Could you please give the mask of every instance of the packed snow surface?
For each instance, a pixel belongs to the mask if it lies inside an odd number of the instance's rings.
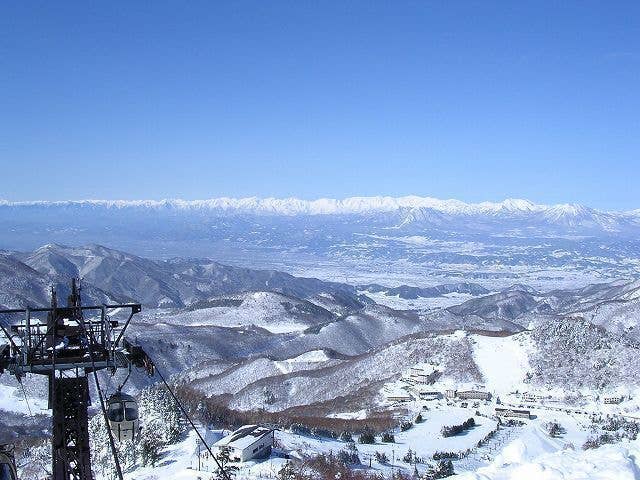
[[[499,394],[508,393],[519,387],[525,387],[523,381],[530,368],[528,357],[533,348],[527,332],[507,337],[493,337],[478,335],[470,336],[473,347],[473,353],[474,359],[482,374],[487,390]]]
[[[635,480],[640,478],[640,465],[638,461],[640,450],[637,444],[631,445],[608,445],[595,449],[585,451],[581,450],[568,449],[544,454],[531,458],[528,452],[529,448],[522,439],[517,439],[505,448],[488,467],[483,467],[474,472],[463,473],[457,477],[461,480]]]

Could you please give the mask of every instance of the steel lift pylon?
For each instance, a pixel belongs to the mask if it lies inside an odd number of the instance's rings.
[[[23,322],[7,328],[0,323],[0,328],[9,340],[9,344],[0,345],[0,373],[6,370],[21,382],[27,373],[47,376],[49,384],[49,407],[52,411],[52,480],[92,480],[91,462],[88,429],[88,408],[90,404],[88,374],[107,368],[113,373],[119,369],[131,369],[132,365],[144,368],[152,375],[153,366],[141,347],[131,344],[123,335],[134,314],[141,312],[141,305],[136,303],[87,306],[81,305],[80,288],[74,278],[71,284],[71,290],[66,307],[58,307],[56,291],[52,289],[51,306],[46,308],[35,308],[0,310],[0,314],[25,316]],[[129,310],[129,316],[121,328],[118,321],[111,320],[107,313],[116,311]],[[46,314],[46,323],[41,322],[37,317]]]

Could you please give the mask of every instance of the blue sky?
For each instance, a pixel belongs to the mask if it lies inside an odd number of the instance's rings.
[[[608,209],[640,208],[640,2],[477,2],[385,1],[307,2],[285,2],[2,2],[0,8],[0,155],[3,177],[0,197],[8,200],[103,198],[207,198],[221,196],[295,196],[303,198],[415,194],[475,201],[520,197],[544,203],[577,202]]]

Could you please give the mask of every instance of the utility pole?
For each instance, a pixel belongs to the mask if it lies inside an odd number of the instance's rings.
[[[395,474],[395,449],[392,449],[392,478]]]

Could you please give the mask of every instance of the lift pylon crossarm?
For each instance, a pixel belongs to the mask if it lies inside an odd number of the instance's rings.
[[[0,314],[11,314],[31,312],[33,313],[44,312],[48,312],[70,310],[79,310],[83,311],[92,310],[101,310],[105,308],[109,310],[125,308],[131,308],[134,314],[141,312],[141,304],[137,303],[129,303],[125,304],[108,304],[89,306],[67,307],[40,307],[34,308],[12,309],[6,309],[0,310]]]
[[[11,369],[17,375],[28,373],[46,374],[56,370],[83,368],[117,368],[126,367],[126,359],[116,354],[119,342],[134,315],[142,310],[139,303],[113,304],[82,306],[78,304],[71,304],[65,307],[58,307],[53,300],[51,307],[0,310],[0,315],[23,315],[24,320],[21,324],[11,326],[11,330],[20,341],[20,347],[10,338],[14,351]],[[130,309],[129,315],[116,340],[115,330],[119,326],[119,322],[109,318],[107,311]],[[47,322],[33,321],[32,315],[36,313],[47,313]],[[100,312],[99,317],[85,319],[83,312]],[[88,349],[93,355],[93,363],[87,356]]]

